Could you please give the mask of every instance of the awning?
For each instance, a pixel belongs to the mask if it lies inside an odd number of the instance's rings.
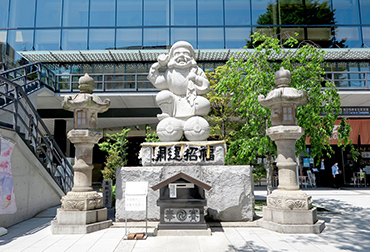
[[[352,143],[357,145],[359,142],[359,135],[360,137],[361,144],[369,144],[370,146],[370,119],[347,119],[347,123],[350,124],[352,131],[351,131],[349,139],[352,140]],[[337,145],[338,133],[338,128],[339,130],[341,120],[336,120],[333,130],[333,137],[329,139],[329,143],[332,145]],[[306,144],[310,146],[309,140],[310,139],[306,138]]]
[[[98,62],[151,62],[155,62],[160,54],[169,53],[168,49],[143,49],[139,50],[82,50],[68,51],[64,50],[46,51],[17,51],[17,53],[31,62],[54,63],[68,63],[85,62],[89,63]],[[250,53],[254,52],[254,49],[195,49],[195,57],[196,61],[226,61],[231,57],[247,59]],[[334,49],[322,49],[325,51],[324,58],[326,60],[334,60],[338,61],[345,60],[351,60],[355,61],[360,60],[369,60],[370,56],[370,48],[356,48]],[[283,53],[279,56],[273,53],[269,57],[278,60],[287,55]],[[296,49],[283,49],[287,53],[294,53]]]

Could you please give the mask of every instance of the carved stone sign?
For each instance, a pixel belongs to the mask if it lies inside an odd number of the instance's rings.
[[[147,143],[143,143],[139,158],[142,158],[142,166],[161,165],[191,164],[213,165],[212,164],[224,165],[225,161],[226,146],[224,141],[210,141],[208,142],[185,142]]]
[[[112,206],[112,193],[111,180],[103,180],[103,184],[102,188],[103,194],[103,206],[109,208],[113,207]]]

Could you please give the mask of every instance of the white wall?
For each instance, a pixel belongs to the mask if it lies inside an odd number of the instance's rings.
[[[22,221],[30,218],[42,211],[50,207],[55,206],[60,204],[60,200],[64,193],[57,185],[38,160],[23,142],[19,136],[13,131],[0,129],[0,135],[16,144],[11,157],[11,166],[14,186],[17,211],[15,214],[10,214],[0,215],[0,227],[8,227]]]

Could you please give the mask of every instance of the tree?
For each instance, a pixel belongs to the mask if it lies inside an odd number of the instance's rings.
[[[127,152],[126,152],[128,140],[127,139],[127,135],[130,129],[122,129],[121,133],[111,134],[106,134],[107,139],[103,142],[98,144],[100,150],[108,153],[105,164],[104,170],[102,172],[104,180],[112,180],[112,185],[115,185],[115,179],[116,169],[125,165],[127,161],[126,162],[126,158]]]
[[[242,52],[247,55],[238,59],[232,57],[220,73],[222,77],[218,83],[216,90],[219,96],[230,97],[230,105],[246,123],[239,131],[234,131],[234,140],[229,146],[227,161],[234,160],[238,165],[246,162],[250,164],[256,163],[258,157],[265,156],[268,180],[272,173],[272,158],[276,153],[276,147],[274,143],[266,134],[266,129],[271,126],[270,111],[259,104],[258,99],[259,94],[266,95],[275,87],[274,80],[274,74],[281,66],[290,71],[292,76],[291,86],[297,89],[306,89],[309,99],[309,104],[299,107],[297,113],[298,123],[305,131],[305,135],[298,140],[296,146],[296,153],[305,152],[307,137],[311,144],[310,156],[315,157],[321,157],[325,149],[329,155],[334,152],[328,141],[333,134],[333,127],[340,111],[340,98],[334,83],[325,79],[323,51],[309,44],[299,45],[297,49],[288,50],[283,47],[297,47],[298,41],[291,36],[282,46],[280,40],[257,33],[250,36],[256,46],[253,52]],[[344,147],[352,144],[349,140],[350,126],[343,121],[339,129],[339,145]],[[268,194],[273,190],[269,185]]]
[[[149,126],[146,126],[146,129],[145,142],[160,142],[160,140],[155,130],[151,130],[153,129]]]
[[[208,79],[210,83],[210,92],[204,96],[209,100],[211,107],[209,114],[205,117],[210,124],[210,134],[209,139],[218,140],[223,139],[226,143],[230,143],[233,140],[232,135],[243,126],[244,122],[240,120],[240,118],[235,110],[229,106],[231,99],[231,94],[224,94],[224,96],[218,96],[216,90],[219,81],[222,77],[221,72],[225,71],[226,65],[217,68],[213,71],[207,71],[206,74]]]

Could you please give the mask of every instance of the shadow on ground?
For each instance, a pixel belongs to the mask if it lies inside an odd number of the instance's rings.
[[[332,243],[337,244],[335,245],[338,249],[354,251],[369,251],[370,245],[370,229],[369,225],[370,221],[370,209],[358,207],[349,204],[342,201],[333,199],[329,200],[318,199],[314,200],[314,204],[326,209],[330,210],[330,212],[322,212],[318,215],[319,219],[325,220],[327,226],[320,236]]]

